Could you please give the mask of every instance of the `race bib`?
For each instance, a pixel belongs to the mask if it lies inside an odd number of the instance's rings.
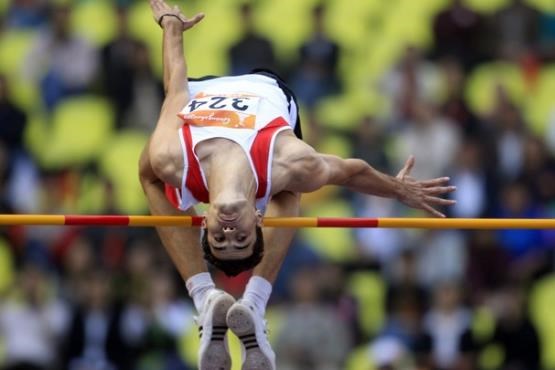
[[[188,103],[179,115],[183,119],[186,124],[197,126],[217,126],[231,128],[239,128],[254,129],[256,120],[256,116],[260,100],[259,96],[236,94],[226,94],[210,95],[199,93]]]

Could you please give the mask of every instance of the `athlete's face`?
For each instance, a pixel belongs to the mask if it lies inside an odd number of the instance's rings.
[[[246,202],[237,202],[229,204],[221,204],[211,205],[208,210],[205,219],[205,224],[207,235],[207,239],[214,257],[225,260],[242,259],[249,257],[253,251],[253,246],[256,240],[256,225],[261,226],[262,216],[260,212]]]

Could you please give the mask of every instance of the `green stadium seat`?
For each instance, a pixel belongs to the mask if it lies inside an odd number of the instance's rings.
[[[478,363],[480,369],[489,370],[495,370],[501,368],[502,365],[505,358],[505,354],[503,348],[497,344],[493,343],[487,345],[482,349],[478,355]]]
[[[94,96],[83,96],[65,99],[55,109],[52,115],[52,122],[45,131],[41,140],[44,141],[38,157],[40,163],[47,168],[60,168],[73,165],[81,165],[94,160],[101,154],[112,134],[113,118],[113,112],[111,106],[104,99]]]
[[[529,299],[530,315],[539,333],[543,357],[543,367],[546,369],[555,369],[555,317],[553,314],[553,307],[555,307],[555,274],[551,274],[537,282],[533,287]]]
[[[14,262],[10,246],[8,244],[4,239],[0,239],[0,297],[3,297],[6,293],[7,289],[10,287],[14,280]]]
[[[134,214],[143,213],[147,208],[146,199],[141,187],[138,175],[138,164],[141,153],[148,139],[145,133],[137,131],[127,130],[114,135],[108,142],[99,160],[99,166],[101,173],[107,177],[114,186],[115,198],[117,202],[116,206],[120,212],[127,214]]]
[[[352,273],[349,277],[347,283],[347,291],[356,298],[358,303],[358,317],[360,321],[362,330],[367,339],[373,336],[383,327],[385,316],[385,284],[379,273],[375,272],[366,271]]]
[[[384,111],[387,107],[387,102],[376,90],[372,90],[368,87],[367,89],[352,90],[352,92],[347,92],[341,95],[326,98],[320,101],[316,107],[316,116],[318,121],[325,127],[335,130],[349,133],[355,131],[363,117],[368,116],[378,116],[383,115]]]
[[[25,111],[30,112],[41,106],[37,87],[29,80],[23,76],[22,65],[33,44],[36,35],[36,31],[29,31],[9,30],[2,34],[0,38],[0,73],[6,76],[9,84],[12,100]]]
[[[96,174],[88,173],[79,175],[79,180],[77,198],[75,204],[76,212],[80,214],[99,214],[105,212],[108,199],[108,194],[107,194],[105,181]]]
[[[553,93],[555,90],[555,65],[545,67],[541,72],[537,80],[537,86],[534,86],[533,94],[528,95],[525,100],[523,112],[530,129],[535,135],[542,136],[546,134],[547,124],[551,115],[555,112],[555,101],[553,98]]]
[[[543,12],[555,13],[555,2],[551,0],[527,0],[527,3],[533,6],[539,10]]]
[[[510,0],[465,0],[465,3],[472,9],[478,12],[482,13],[491,14],[497,11],[510,4]]]
[[[36,35],[35,31],[8,30],[1,34],[0,41],[0,73],[7,75],[11,75],[13,74],[20,75],[22,63],[32,46]]]
[[[372,38],[377,36],[370,28],[375,24],[379,24],[380,18],[383,16],[387,3],[379,0],[356,1],[355,2],[339,1],[334,1],[330,2],[326,14],[326,28],[330,35],[342,46],[343,50],[357,50],[372,42]]]
[[[432,44],[431,21],[432,14],[431,10],[420,5],[425,2],[418,2],[402,0],[396,10],[390,13],[385,21],[384,32],[390,39],[405,45],[411,45],[419,47],[427,47]]]
[[[351,230],[344,228],[327,228],[323,229],[311,228],[301,229],[300,236],[305,240],[310,241],[310,245],[314,247],[315,251],[327,260],[337,262],[343,262],[352,261],[356,257],[355,242]],[[310,204],[305,210],[305,216],[314,217],[354,217],[353,211],[349,203],[341,200],[329,200],[316,204]]]
[[[278,1],[266,1],[255,7],[254,17],[256,28],[259,32],[269,38],[273,43],[276,54],[280,60],[294,59],[297,55],[297,51],[302,44],[310,35],[312,30],[311,13],[313,7],[317,2],[317,0],[298,1],[299,0],[282,0]]]
[[[163,71],[161,50],[162,52],[162,32],[160,28],[153,20],[151,10],[147,1],[134,2],[129,9],[128,18],[130,34],[142,41],[148,46],[150,53],[150,57],[152,65],[157,75],[161,76]]]
[[[0,16],[4,16],[7,11],[8,7],[10,4],[10,2],[8,1],[3,1],[1,2],[0,3]]]
[[[465,89],[465,98],[471,109],[476,113],[481,115],[489,113],[494,107],[496,100],[496,91],[499,86],[503,86],[515,104],[523,102],[526,96],[526,90],[524,81],[521,73],[518,67],[514,64],[503,62],[493,62],[478,66],[468,77]]]
[[[348,370],[374,370],[375,368],[372,362],[370,353],[369,346],[365,344],[356,348],[352,350],[347,359],[345,369]]]
[[[117,18],[115,12],[113,1],[103,0],[95,0],[93,1],[87,1],[75,2],[72,12],[71,20],[73,30],[78,34],[84,37],[93,44],[98,47],[102,46],[114,38],[117,31]]]

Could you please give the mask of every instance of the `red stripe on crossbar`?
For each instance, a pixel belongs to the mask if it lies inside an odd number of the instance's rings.
[[[201,226],[203,221],[204,217],[200,216],[193,216],[192,219],[192,226]]]
[[[366,228],[373,227],[378,227],[378,218],[317,218],[317,227],[349,227],[353,228],[366,227]]]
[[[92,225],[115,226],[125,226],[129,224],[129,216],[121,215],[97,215],[99,216],[91,215],[65,215],[65,225]]]

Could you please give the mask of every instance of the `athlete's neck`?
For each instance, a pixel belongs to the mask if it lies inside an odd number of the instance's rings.
[[[247,159],[228,155],[232,153],[224,153],[220,152],[211,156],[210,163],[210,172],[207,179],[211,204],[234,204],[238,202],[244,203],[245,202],[251,203],[254,208],[256,200],[256,180]]]

